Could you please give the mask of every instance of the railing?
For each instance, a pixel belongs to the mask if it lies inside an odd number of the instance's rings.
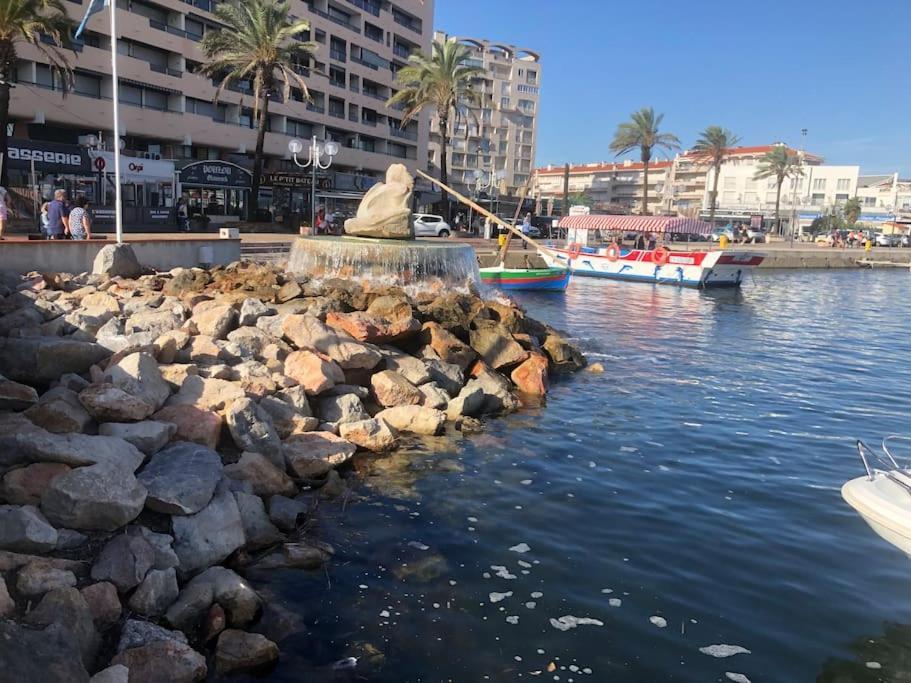
[[[378,43],[383,44],[383,33],[381,30],[379,34],[373,33],[368,33],[366,26],[364,32],[364,36]]]
[[[312,112],[321,113],[321,114],[325,113],[325,105],[320,105],[313,103],[308,103],[306,109]]]
[[[380,17],[380,4],[372,2],[368,0],[348,0],[349,3],[377,17]]]
[[[339,50],[335,49],[330,49],[330,58],[337,60],[335,61],[345,62],[347,61],[347,57],[344,51]]]
[[[406,129],[402,129],[397,126],[390,125],[390,134],[394,137],[405,139],[413,141],[417,141],[418,136],[416,132],[411,130]]]
[[[184,3],[205,11],[213,12],[217,4],[217,0],[183,0]]]
[[[373,120],[362,117],[360,122],[363,125],[371,127],[375,127],[377,125],[377,121],[378,120],[374,119]]]
[[[182,78],[183,72],[172,68],[149,63],[149,67],[151,71],[171,76],[178,78]]]
[[[393,18],[396,23],[405,27],[417,33],[421,33],[421,29],[420,25],[410,18],[398,12],[392,11]]]
[[[341,110],[334,108],[330,107],[329,111],[329,115],[336,118],[345,119],[345,112],[343,107]]]
[[[346,85],[344,80],[334,80],[330,79],[330,85],[343,89],[345,89]]]
[[[388,99],[378,93],[365,90],[361,90],[364,95],[380,101],[384,102]]]
[[[350,58],[351,62],[357,63],[377,71],[380,69],[377,65],[357,57],[351,56]]]
[[[393,53],[398,56],[406,59],[409,58],[412,53],[411,49],[396,43],[393,47]]]
[[[342,18],[327,12],[317,9],[311,5],[307,5],[311,12],[332,22],[349,29],[356,33],[360,34],[361,30],[358,26],[354,25]]]

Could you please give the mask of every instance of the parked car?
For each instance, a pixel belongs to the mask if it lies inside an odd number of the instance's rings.
[[[444,221],[442,216],[430,214],[414,214],[413,217],[415,235],[421,237],[433,236],[434,237],[449,237],[452,231],[450,225]]]
[[[720,240],[722,235],[725,235],[729,241],[733,241],[733,229],[731,225],[726,225],[715,229],[710,235],[711,241],[716,242]]]
[[[765,243],[767,240],[767,233],[761,228],[747,227],[747,234],[748,242],[757,244],[761,243]]]
[[[900,246],[906,248],[911,247],[911,236],[906,234],[900,236]]]
[[[889,235],[882,233],[877,233],[874,238],[874,242],[875,246],[884,247],[888,247],[899,246],[900,241],[897,235]]]

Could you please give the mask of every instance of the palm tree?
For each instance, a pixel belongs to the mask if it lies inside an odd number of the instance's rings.
[[[255,220],[264,161],[263,150],[268,117],[269,98],[280,85],[283,99],[288,99],[293,86],[299,88],[305,100],[310,98],[306,83],[296,70],[306,66],[318,46],[314,43],[297,39],[300,34],[309,32],[309,21],[289,16],[289,3],[272,0],[233,0],[217,4],[213,14],[225,27],[205,34],[200,47],[207,60],[202,69],[203,73],[220,79],[215,96],[216,102],[224,89],[239,82],[250,82],[254,102],[254,115],[257,120],[257,134],[251,192],[248,204],[248,219]]]
[[[717,191],[721,166],[733,147],[739,142],[740,138],[729,130],[722,127],[713,125],[706,128],[700,135],[693,147],[696,159],[705,161],[710,163],[713,169],[713,185],[711,194],[710,215],[710,223],[714,224],[717,201]]]
[[[663,119],[663,114],[656,114],[650,106],[633,113],[630,121],[619,124],[609,148],[618,156],[637,149],[640,151],[640,158],[644,166],[643,196],[642,215],[648,215],[648,172],[653,149],[664,149],[668,151],[679,149],[680,145],[679,139],[673,134],[659,132],[659,127]]]
[[[448,172],[449,122],[454,123],[467,112],[469,107],[481,105],[481,94],[473,88],[473,81],[485,72],[483,68],[469,64],[471,57],[470,48],[453,38],[443,41],[434,41],[430,57],[420,53],[413,53],[408,59],[408,64],[396,73],[396,83],[400,88],[387,102],[387,106],[402,106],[404,110],[401,126],[416,118],[426,108],[433,108],[437,114],[441,144],[440,153],[440,181],[448,185]],[[443,214],[448,217],[448,195],[443,191]]]
[[[70,46],[70,37],[75,26],[67,15],[64,3],[59,0],[0,0],[0,154],[5,161],[8,149],[7,128],[9,117],[10,91],[18,60],[16,44],[26,43],[37,49],[49,63],[53,71],[64,78],[64,92],[72,82],[72,69],[62,50]],[[8,181],[8,164],[3,162],[0,174],[0,186],[6,186]],[[50,43],[44,42],[43,37],[50,37]]]
[[[791,177],[795,178],[801,176],[803,172],[798,154],[783,145],[776,145],[773,149],[766,153],[760,161],[760,165],[754,175],[754,179],[776,178],[776,196],[775,211],[776,233],[781,234],[780,209],[780,199],[782,185],[785,179]]]
[[[845,221],[849,227],[853,227],[857,221],[862,211],[862,207],[861,200],[857,197],[853,197],[846,201],[843,207],[843,213]]]

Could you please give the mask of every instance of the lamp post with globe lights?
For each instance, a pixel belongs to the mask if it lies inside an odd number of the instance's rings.
[[[316,226],[316,183],[317,170],[328,170],[339,151],[339,144],[333,141],[318,141],[315,135],[311,139],[308,158],[305,162],[298,161],[298,155],[303,151],[303,143],[298,139],[289,140],[288,148],[294,162],[299,168],[311,168],[311,227],[315,232]],[[326,161],[322,161],[325,155]]]

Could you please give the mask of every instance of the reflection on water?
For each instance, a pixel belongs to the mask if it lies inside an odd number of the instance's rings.
[[[281,661],[269,680],[470,681],[813,681],[905,680],[911,635],[905,627],[889,626],[880,638],[883,622],[911,624],[910,560],[877,537],[840,499],[839,486],[860,471],[851,442],[906,430],[911,409],[911,315],[904,303],[911,295],[911,280],[905,272],[762,273],[741,292],[712,293],[577,278],[564,297],[528,295],[521,297],[531,314],[571,333],[607,371],[556,382],[546,408],[489,422],[485,432],[471,437],[417,442],[404,453],[358,461],[355,495],[346,505],[321,505],[319,529],[338,552],[326,572],[275,572],[260,583],[288,611],[302,616],[305,629],[284,637]]]

